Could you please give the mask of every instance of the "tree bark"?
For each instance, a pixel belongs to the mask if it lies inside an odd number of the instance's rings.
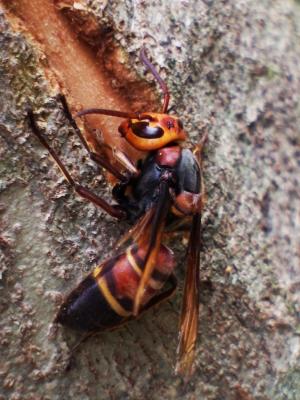
[[[16,0],[0,2],[0,216],[1,325],[0,340],[0,399],[174,399],[237,400],[296,399],[300,397],[299,342],[300,236],[300,103],[300,10],[298,1],[271,0],[253,1],[136,1],[37,1]],[[174,241],[173,245],[178,262],[177,271],[181,284],[175,297],[119,330],[95,336],[85,342],[72,354],[71,349],[80,339],[80,335],[52,323],[64,296],[96,265],[114,253],[114,243],[129,228],[76,196],[69,188],[53,161],[31,133],[26,118],[26,110],[30,105],[38,116],[38,123],[48,140],[59,153],[75,178],[107,199],[112,196],[106,174],[90,161],[65,117],[56,96],[60,91],[65,93],[73,111],[93,106],[134,111],[152,111],[161,109],[161,98],[149,74],[145,75],[137,54],[144,43],[171,91],[171,112],[180,116],[194,144],[207,129],[209,133],[209,141],[205,155],[204,170],[208,201],[203,217],[203,250],[201,254],[200,297],[200,323],[195,374],[187,385],[172,372],[176,357],[177,336],[184,272],[185,240]],[[86,134],[91,146],[97,150],[98,142],[89,132],[99,128],[106,143],[126,150],[135,158],[139,157],[117,134],[119,119],[101,118],[88,119]]]

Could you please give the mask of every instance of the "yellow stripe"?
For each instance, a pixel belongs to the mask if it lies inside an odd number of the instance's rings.
[[[126,252],[126,256],[129,262],[134,270],[138,275],[140,278],[142,275],[142,271],[136,261],[131,251],[133,247],[129,247]],[[161,288],[163,285],[164,284],[159,281],[154,280],[156,279],[150,279],[149,281],[149,285],[152,289],[157,290],[161,289]]]
[[[141,277],[142,273],[142,272],[135,259],[131,252],[132,248],[133,247],[131,247],[126,250],[126,256],[130,264],[136,273]]]
[[[119,303],[112,294],[111,294],[104,277],[99,278],[101,279],[97,279],[97,283],[102,293],[106,300],[114,311],[119,315],[123,317],[127,317],[131,315],[131,313],[125,310]]]
[[[100,273],[103,267],[103,264],[102,264],[98,266],[92,271],[92,274],[95,279],[96,277],[97,279],[97,277]]]

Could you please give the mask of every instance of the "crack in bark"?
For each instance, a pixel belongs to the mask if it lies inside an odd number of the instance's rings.
[[[2,4],[7,10],[7,16],[15,30],[25,29],[40,43],[46,56],[50,71],[50,75],[54,74],[60,89],[65,93],[72,108],[78,110],[83,108],[100,107],[119,110],[131,111],[131,105],[126,98],[112,89],[110,80],[92,48],[78,38],[76,34],[66,19],[55,7],[51,0],[17,0],[11,1],[3,0]],[[92,115],[87,117],[89,130],[100,129],[105,143],[120,149],[134,159],[140,154],[132,148],[118,133],[118,127],[121,119],[104,116]],[[85,134],[90,144],[95,148],[99,147],[97,142],[87,131]],[[15,17],[19,18],[22,22],[16,21]],[[137,91],[141,89],[137,86]]]

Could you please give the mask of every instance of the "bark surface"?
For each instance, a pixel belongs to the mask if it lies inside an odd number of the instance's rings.
[[[13,0],[0,3],[0,269],[1,273],[0,288],[1,325],[0,338],[0,399],[22,400],[143,399],[267,400],[300,399],[300,346],[299,335],[300,245],[300,8],[299,1],[286,0],[162,1],[37,1]],[[173,245],[178,261],[177,274],[182,283],[174,298],[117,331],[98,335],[83,343],[71,358],[71,350],[81,336],[57,326],[52,322],[63,297],[98,263],[113,254],[115,241],[129,228],[79,198],[69,188],[53,161],[31,133],[26,120],[26,109],[30,105],[38,115],[38,122],[48,140],[57,150],[76,179],[106,198],[110,199],[110,187],[105,173],[90,161],[62,112],[55,96],[61,91],[66,94],[74,112],[83,107],[94,106],[132,111],[159,110],[161,101],[150,74],[145,76],[137,55],[144,42],[172,93],[171,112],[180,115],[193,143],[197,141],[206,128],[210,134],[204,163],[208,202],[203,218],[203,234],[204,251],[201,255],[200,325],[195,374],[187,385],[173,373],[184,270],[185,240],[175,240]],[[110,144],[115,143],[119,120],[104,118],[88,119],[89,130],[101,129],[101,134]]]

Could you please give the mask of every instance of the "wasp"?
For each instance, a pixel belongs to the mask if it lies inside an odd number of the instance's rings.
[[[127,219],[133,226],[121,240],[122,244],[128,243],[125,249],[97,266],[67,295],[54,321],[71,328],[89,333],[112,329],[138,316],[143,312],[171,296],[176,289],[177,281],[174,274],[175,258],[171,249],[165,243],[167,227],[179,221],[190,221],[190,234],[186,262],[186,273],[179,330],[178,357],[176,367],[176,371],[186,376],[192,375],[198,327],[199,301],[199,285],[201,218],[205,194],[202,173],[202,150],[208,135],[204,135],[195,152],[186,147],[187,134],[179,117],[167,114],[170,97],[168,87],[146,55],[145,49],[141,48],[140,59],[157,81],[163,93],[164,99],[161,112],[127,112],[98,108],[86,109],[79,112],[75,117],[82,117],[89,114],[100,114],[123,119],[118,129],[121,136],[143,155],[137,163],[132,162],[127,155],[119,151],[113,152],[119,167],[107,157],[92,151],[71,114],[64,96],[60,97],[65,114],[92,159],[115,176],[119,182],[113,187],[112,194],[116,204],[110,204],[90,190],[75,181],[57,154],[44,138],[37,124],[35,114],[30,109],[28,116],[31,129],[53,158],[69,184],[79,195],[100,207],[117,220]]]

